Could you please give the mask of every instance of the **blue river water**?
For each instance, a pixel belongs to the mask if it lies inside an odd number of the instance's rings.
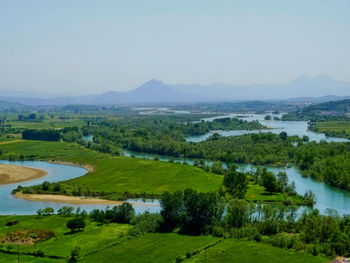
[[[308,123],[305,121],[288,121],[272,120],[265,120],[265,115],[259,114],[238,114],[234,113],[210,118],[203,119],[203,121],[211,121],[215,119],[228,117],[233,118],[237,118],[249,121],[257,120],[263,125],[270,129],[254,130],[233,130],[225,131],[219,130],[215,131],[211,131],[205,134],[196,136],[192,136],[185,138],[189,142],[199,142],[205,140],[211,136],[212,134],[216,132],[223,136],[235,136],[253,133],[270,132],[278,134],[284,131],[290,136],[300,136],[298,137],[308,136],[310,141],[314,141],[318,142],[322,140],[329,142],[349,142],[349,139],[342,138],[328,137],[321,133],[316,133],[308,129]],[[274,116],[281,118],[282,114],[275,115],[271,114],[274,118]]]
[[[79,207],[88,211],[98,208],[102,209],[108,207],[105,205],[95,205],[91,204],[78,205],[66,204],[54,202],[30,201],[14,197],[11,193],[12,190],[18,187],[18,185],[27,186],[39,184],[43,183],[44,181],[55,182],[71,179],[82,176],[88,172],[85,169],[80,167],[68,165],[56,164],[40,161],[10,161],[0,160],[0,164],[8,164],[25,166],[44,170],[48,172],[47,176],[37,179],[29,181],[5,185],[0,185],[0,215],[11,215],[15,214],[20,215],[31,214],[35,214],[40,208],[51,207],[56,210],[65,205],[73,206],[75,208]],[[127,201],[140,203],[140,205],[134,205],[135,211],[138,213],[142,213],[146,211],[154,212],[159,211],[159,206],[155,205],[147,205],[147,203],[151,203],[151,201],[147,202],[143,202],[139,200],[129,200]],[[152,204],[159,204],[156,200]]]
[[[0,185],[0,214],[35,214],[38,209],[50,206],[56,210],[67,204],[52,202],[45,202],[29,201],[16,198],[11,195],[11,191],[19,185],[26,186],[39,184],[45,181],[56,182],[75,178],[83,175],[87,172],[84,168],[73,166],[49,163],[41,161],[29,161],[17,162],[0,160],[0,164],[9,164],[20,165],[44,170],[48,172],[47,176],[37,179],[25,182],[6,185]],[[328,208],[333,208],[341,215],[346,214],[350,214],[350,192],[335,188],[309,178],[302,177],[300,172],[296,167],[286,168],[265,167],[276,173],[284,170],[287,174],[290,182],[294,181],[296,185],[296,189],[297,193],[303,195],[306,191],[311,190],[316,194],[316,203],[315,207],[322,213]],[[287,121],[264,120],[265,115],[251,114],[246,115],[234,114],[228,114],[228,115],[205,119],[205,121],[210,121],[216,118],[231,117],[238,117],[250,121],[257,120],[266,126],[273,129],[254,131],[216,131],[225,136],[233,136],[256,132],[269,132],[279,133],[284,130],[290,135],[297,135],[301,137],[305,135],[309,137],[311,141],[318,141],[325,140],[331,142],[338,142],[349,141],[346,139],[327,137],[323,134],[316,133],[309,131],[307,122],[299,121]],[[141,213],[145,211],[157,212],[161,209],[157,200],[151,201],[129,200],[127,201],[140,203],[140,205],[134,205],[136,212]],[[160,161],[167,161],[172,160],[176,162],[186,163],[193,166],[194,160],[186,158],[174,158],[170,156],[158,156]],[[140,158],[154,159],[155,155],[146,153],[133,152],[125,150],[125,156],[133,156]],[[105,208],[107,205],[87,205],[70,205],[76,208],[80,208],[89,211],[96,208]],[[207,139],[213,132],[204,135],[188,137],[186,141],[199,142]],[[246,171],[255,170],[258,166],[250,165],[238,165],[240,171]],[[92,141],[93,136],[87,136],[83,138],[88,141]]]

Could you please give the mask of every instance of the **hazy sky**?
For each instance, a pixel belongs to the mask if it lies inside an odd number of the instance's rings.
[[[228,1],[182,0],[171,1],[161,0],[110,0],[59,0],[55,1],[41,0],[0,0],[0,90],[14,89],[18,90],[51,92],[71,94],[98,93],[109,90],[119,91],[132,89],[152,78],[159,79],[167,83],[189,83],[208,84],[216,82],[233,84],[272,83],[285,83],[301,75],[314,76],[323,73],[328,74],[339,80],[350,81],[350,0],[344,0],[255,0]]]

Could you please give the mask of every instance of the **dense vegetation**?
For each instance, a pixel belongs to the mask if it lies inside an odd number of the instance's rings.
[[[303,120],[307,121],[309,120],[316,121],[339,120],[348,120],[347,114],[350,113],[350,99],[338,101],[333,101],[312,105],[299,110],[290,112],[287,114],[283,115],[282,120]]]
[[[103,209],[95,209],[89,213],[69,207],[62,207],[55,216],[53,209],[49,207],[38,210],[37,216],[22,216],[0,217],[0,259],[12,260],[17,251],[15,238],[29,241],[20,245],[21,257],[30,262],[34,257],[44,262],[64,262],[68,261],[96,262],[154,262],[155,257],[160,262],[197,262],[203,259],[214,262],[227,262],[228,258],[244,255],[247,260],[290,262],[325,262],[326,258],[350,253],[350,216],[339,217],[331,208],[324,215],[311,208],[302,212],[297,212],[296,204],[313,205],[315,195],[309,191],[302,197],[295,194],[295,186],[284,173],[274,174],[265,169],[259,169],[246,173],[238,172],[234,163],[246,163],[275,166],[296,165],[304,174],[338,187],[350,190],[350,143],[309,143],[307,138],[290,137],[284,132],[278,135],[270,133],[252,134],[233,137],[223,137],[214,133],[208,140],[197,143],[186,142],[187,136],[207,133],[213,130],[260,129],[264,126],[256,122],[246,122],[235,119],[225,118],[211,122],[198,121],[199,117],[183,117],[176,115],[154,116],[143,116],[120,109],[121,115],[111,117],[95,116],[84,117],[83,125],[63,125],[59,131],[44,127],[29,132],[29,137],[23,136],[24,139],[48,140],[43,134],[56,131],[61,141],[16,141],[0,144],[0,158],[12,160],[58,160],[89,166],[90,172],[82,177],[56,183],[45,182],[31,187],[20,187],[13,192],[59,194],[119,200],[134,197],[155,197],[160,199],[161,213],[136,215],[133,207],[129,204]],[[124,149],[149,153],[169,155],[169,162],[150,160],[122,157]],[[194,166],[174,162],[171,157],[194,157]],[[93,135],[93,141],[83,141],[82,136]],[[30,120],[19,121],[26,124],[35,124]],[[45,114],[42,123],[48,118]],[[279,248],[291,249],[290,252]]]
[[[340,121],[333,121],[329,120],[331,121],[314,122],[310,122],[309,127],[309,129],[315,132],[322,133],[323,133],[327,136],[332,137],[337,137],[350,139],[350,121],[344,121],[346,120]]]
[[[57,260],[72,259],[84,262],[96,261],[114,262],[117,258],[119,262],[152,262],[156,256],[159,262],[184,261],[196,261],[204,256],[203,253],[212,253],[223,246],[234,247],[239,246],[242,250],[238,253],[234,249],[230,253],[237,256],[243,253],[248,259],[257,255],[249,248],[254,247],[266,256],[274,258],[277,254],[284,259],[307,260],[307,262],[326,262],[325,255],[331,257],[348,253],[350,248],[350,243],[348,230],[350,222],[348,216],[340,217],[333,211],[329,210],[327,215],[320,215],[317,210],[306,212],[297,218],[296,208],[292,206],[287,207],[256,204],[214,193],[201,193],[188,189],[183,192],[164,193],[161,199],[161,214],[151,214],[147,212],[136,216],[132,207],[128,203],[103,210],[93,210],[91,214],[79,209],[75,211],[69,207],[64,207],[58,211],[59,216],[55,215],[27,216],[14,216],[0,217],[0,238],[3,242],[0,246],[0,253],[16,254],[19,249],[24,257],[33,256],[49,260],[56,258]],[[310,254],[286,253],[270,246],[290,249]],[[226,255],[220,255],[215,259],[213,254],[210,258],[216,262],[225,262]],[[20,249],[12,245],[19,237],[22,241]],[[33,229],[30,236],[24,238],[24,229]],[[40,233],[51,232],[55,237],[41,237]],[[73,224],[80,225],[80,231],[71,231]],[[163,243],[161,247],[154,249],[159,242]],[[266,259],[260,258],[260,262],[271,262]],[[10,226],[5,226],[14,221],[18,222]],[[147,249],[155,252],[144,253]],[[225,206],[227,206],[227,212],[223,213]],[[183,233],[181,235],[169,232]],[[311,257],[319,254],[321,257]],[[245,249],[241,244],[246,244]]]
[[[22,132],[22,138],[26,140],[34,140],[53,141],[59,141],[60,139],[60,132],[55,130],[39,130],[31,129],[27,129]]]

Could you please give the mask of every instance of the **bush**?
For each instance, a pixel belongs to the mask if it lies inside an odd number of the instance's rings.
[[[45,256],[44,251],[43,251],[39,249],[40,250],[35,251],[34,254],[35,257],[44,257]]]
[[[212,229],[211,234],[216,237],[223,237],[225,232],[224,228],[219,226],[214,226]]]
[[[136,226],[130,230],[129,234],[135,236],[147,233],[151,233],[158,232],[161,224],[162,224],[163,220],[163,218],[158,214],[152,214],[148,212],[144,212],[146,213],[137,216],[132,219],[131,224]]]
[[[76,247],[71,250],[70,262],[76,262],[80,257],[81,253],[81,249],[80,247]]]
[[[19,221],[17,220],[10,220],[12,221],[8,221],[6,225],[8,226],[12,226],[18,224]]]

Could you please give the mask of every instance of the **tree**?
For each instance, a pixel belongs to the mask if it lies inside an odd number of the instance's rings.
[[[86,225],[85,220],[82,218],[76,218],[69,220],[67,223],[67,228],[69,228],[72,232],[76,232],[75,231],[84,229]]]
[[[264,173],[261,176],[262,181],[262,185],[265,187],[266,191],[270,192],[271,194],[277,190],[277,181],[275,175],[271,172],[268,171]]]
[[[184,223],[182,229],[183,232],[196,235],[204,233],[205,227],[208,226],[214,225],[220,222],[222,215],[224,211],[224,206],[221,201],[217,193],[198,193],[197,191],[190,189],[186,189],[184,192],[184,210],[185,214]]]
[[[248,203],[244,200],[233,199],[230,202],[227,209],[227,222],[230,227],[233,227],[240,228],[250,221],[249,220]]]
[[[307,201],[308,204],[314,204],[315,202],[316,196],[312,190],[309,190],[305,192],[303,198],[306,202]]]
[[[287,139],[287,133],[285,132],[281,132],[279,135],[280,139],[285,140]]]
[[[57,211],[59,215],[64,216],[71,216],[73,213],[74,208],[71,206],[64,206],[62,207]]]
[[[287,191],[288,187],[288,177],[286,173],[281,171],[277,175],[277,183],[279,188],[280,188],[279,190],[283,192]]]
[[[54,209],[50,207],[47,207],[42,210],[42,215],[47,216],[48,216],[54,213]]]
[[[241,199],[243,199],[247,191],[248,187],[248,180],[246,174],[231,170],[225,175],[224,179],[223,184],[228,192],[234,197]]]
[[[74,247],[71,251],[70,261],[72,262],[76,262],[80,257],[81,253],[81,248],[76,246],[77,247]]]
[[[177,191],[172,194],[168,192],[164,192],[161,197],[160,201],[161,211],[160,213],[164,220],[164,226],[166,230],[171,230],[176,227],[181,223],[184,209],[183,197],[183,193],[181,191]]]
[[[111,210],[106,210],[106,216],[108,220],[109,218],[111,222],[126,223],[130,223],[130,222],[133,218],[135,215],[135,211],[131,204],[126,202],[125,201],[122,205],[113,207]]]
[[[45,180],[42,184],[42,190],[44,191],[48,191],[50,186],[50,182],[46,181]]]

